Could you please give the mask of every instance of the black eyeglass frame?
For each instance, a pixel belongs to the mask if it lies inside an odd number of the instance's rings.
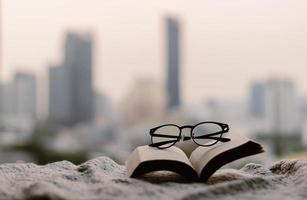
[[[161,149],[165,149],[170,147],[174,145],[182,139],[184,141],[192,139],[194,143],[195,143],[200,146],[207,147],[215,145],[218,142],[227,142],[231,140],[228,138],[224,138],[222,137],[223,133],[229,132],[229,128],[228,124],[212,121],[204,121],[206,122],[201,122],[195,125],[189,125],[179,126],[175,124],[166,124],[155,127],[151,129],[150,129],[149,133],[151,137],[151,144],[148,146],[155,147]],[[196,138],[194,136],[193,130],[198,126],[203,124],[215,124],[221,127],[221,131],[216,132],[207,134],[205,135],[199,136]],[[174,126],[178,128],[179,130],[179,134],[178,136],[174,135],[170,135],[156,134],[154,133],[156,130],[166,126]],[[153,138],[154,136],[158,137],[175,138],[175,140],[166,141],[155,143],[153,142]],[[214,143],[206,145],[207,144],[199,144],[195,139],[212,139],[216,140]],[[182,138],[182,129],[186,129],[184,128],[190,128],[190,136],[183,136]],[[168,143],[173,143],[168,146],[164,147],[160,147]],[[220,133],[220,137],[214,137],[214,135],[219,135]]]

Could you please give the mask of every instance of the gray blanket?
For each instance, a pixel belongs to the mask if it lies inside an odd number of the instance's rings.
[[[225,200],[242,199],[307,199],[307,161],[293,160],[284,160],[267,167],[251,163],[239,170],[227,169],[220,170],[213,175],[207,183],[191,183],[179,176],[171,173],[165,173],[145,176],[140,179],[126,178],[125,166],[119,165],[112,160],[106,157],[100,157],[89,161],[78,166],[66,161],[57,162],[42,166],[29,163],[24,163],[4,164],[0,165],[0,199],[126,199],[158,199],[162,200],[167,199],[221,199]]]

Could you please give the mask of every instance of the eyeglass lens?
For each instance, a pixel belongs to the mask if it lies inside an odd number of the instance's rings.
[[[166,148],[172,146],[177,141],[180,136],[180,130],[177,126],[171,125],[165,125],[155,130],[154,134],[152,137],[152,143],[154,144],[158,144],[160,148]],[[159,145],[160,144],[162,145]]]

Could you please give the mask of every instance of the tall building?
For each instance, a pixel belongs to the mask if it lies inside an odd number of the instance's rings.
[[[2,64],[3,60],[2,53],[2,48],[3,44],[2,39],[2,12],[3,14],[2,9],[2,1],[0,0],[0,86],[2,83]],[[1,122],[3,114],[2,115],[3,111],[3,100],[2,89],[0,89],[0,124],[1,126]]]
[[[94,97],[92,85],[92,38],[90,34],[75,34],[69,33],[66,38],[64,67],[68,67],[71,74],[71,80],[70,78],[72,89],[71,93],[72,97],[72,112],[75,123],[76,122],[90,121],[93,116],[93,109]]]
[[[258,82],[254,82],[251,86],[250,91],[249,108],[249,112],[252,117],[262,119],[264,118],[265,94],[265,87],[263,83]]]
[[[36,96],[37,91],[36,86],[36,80],[35,76],[31,74],[21,73],[17,73],[15,76],[14,83],[16,87],[16,116],[22,119],[36,119],[36,103],[37,103],[36,99],[37,95]]]
[[[69,124],[73,124],[81,122],[87,122],[93,119],[93,109],[94,97],[92,85],[92,38],[90,34],[83,34],[67,33],[65,41],[64,58],[63,63],[59,66],[51,67],[49,73],[49,117],[51,121],[58,123]]]
[[[265,89],[265,115],[267,128],[270,133],[285,135],[292,134],[297,134],[300,132],[299,123],[298,105],[297,98],[295,91],[294,85],[292,81],[285,79],[271,79],[266,82]]]
[[[16,113],[16,88],[15,83],[16,82],[12,81],[1,85],[1,115],[3,120],[7,121],[7,119],[14,118],[14,116]]]
[[[2,38],[2,30],[3,32],[2,27],[2,12],[3,14],[2,9],[2,1],[0,0],[0,73],[2,70],[2,64],[3,60],[2,55],[2,45],[3,47]],[[1,72],[0,74],[0,84],[1,82]]]
[[[180,90],[180,69],[181,65],[180,60],[180,27],[179,23],[176,19],[172,18],[166,18],[167,40],[167,93],[167,108],[170,110],[177,109],[179,108],[181,103]]]
[[[1,90],[2,94],[1,96],[2,106],[2,110],[1,108],[3,118],[7,121],[12,121],[17,122],[17,120],[25,122],[26,121],[30,122],[35,121],[36,117],[36,79],[34,75],[25,73],[16,73],[14,79],[6,84],[2,85]]]
[[[71,115],[72,98],[70,94],[71,92],[70,79],[69,72],[68,68],[67,68],[60,65],[56,66],[51,66],[49,69],[49,118],[52,122],[62,124],[69,124],[71,120],[72,114]]]

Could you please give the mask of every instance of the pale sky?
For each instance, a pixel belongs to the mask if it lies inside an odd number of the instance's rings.
[[[29,71],[36,73],[41,81],[46,75],[49,64],[60,62],[65,32],[69,30],[89,30],[95,33],[95,66],[94,73],[95,87],[115,100],[120,99],[136,77],[141,76],[151,76],[159,81],[164,81],[166,67],[164,53],[165,25],[163,20],[166,15],[175,15],[181,20],[182,38],[182,83],[184,102],[201,102],[205,97],[231,98],[240,98],[246,96],[251,80],[258,79],[262,80],[272,76],[288,76],[294,79],[300,93],[307,94],[307,0],[301,0],[163,0],[49,0],[3,0],[3,12],[4,68],[1,75],[3,79],[8,79],[16,70]]]

